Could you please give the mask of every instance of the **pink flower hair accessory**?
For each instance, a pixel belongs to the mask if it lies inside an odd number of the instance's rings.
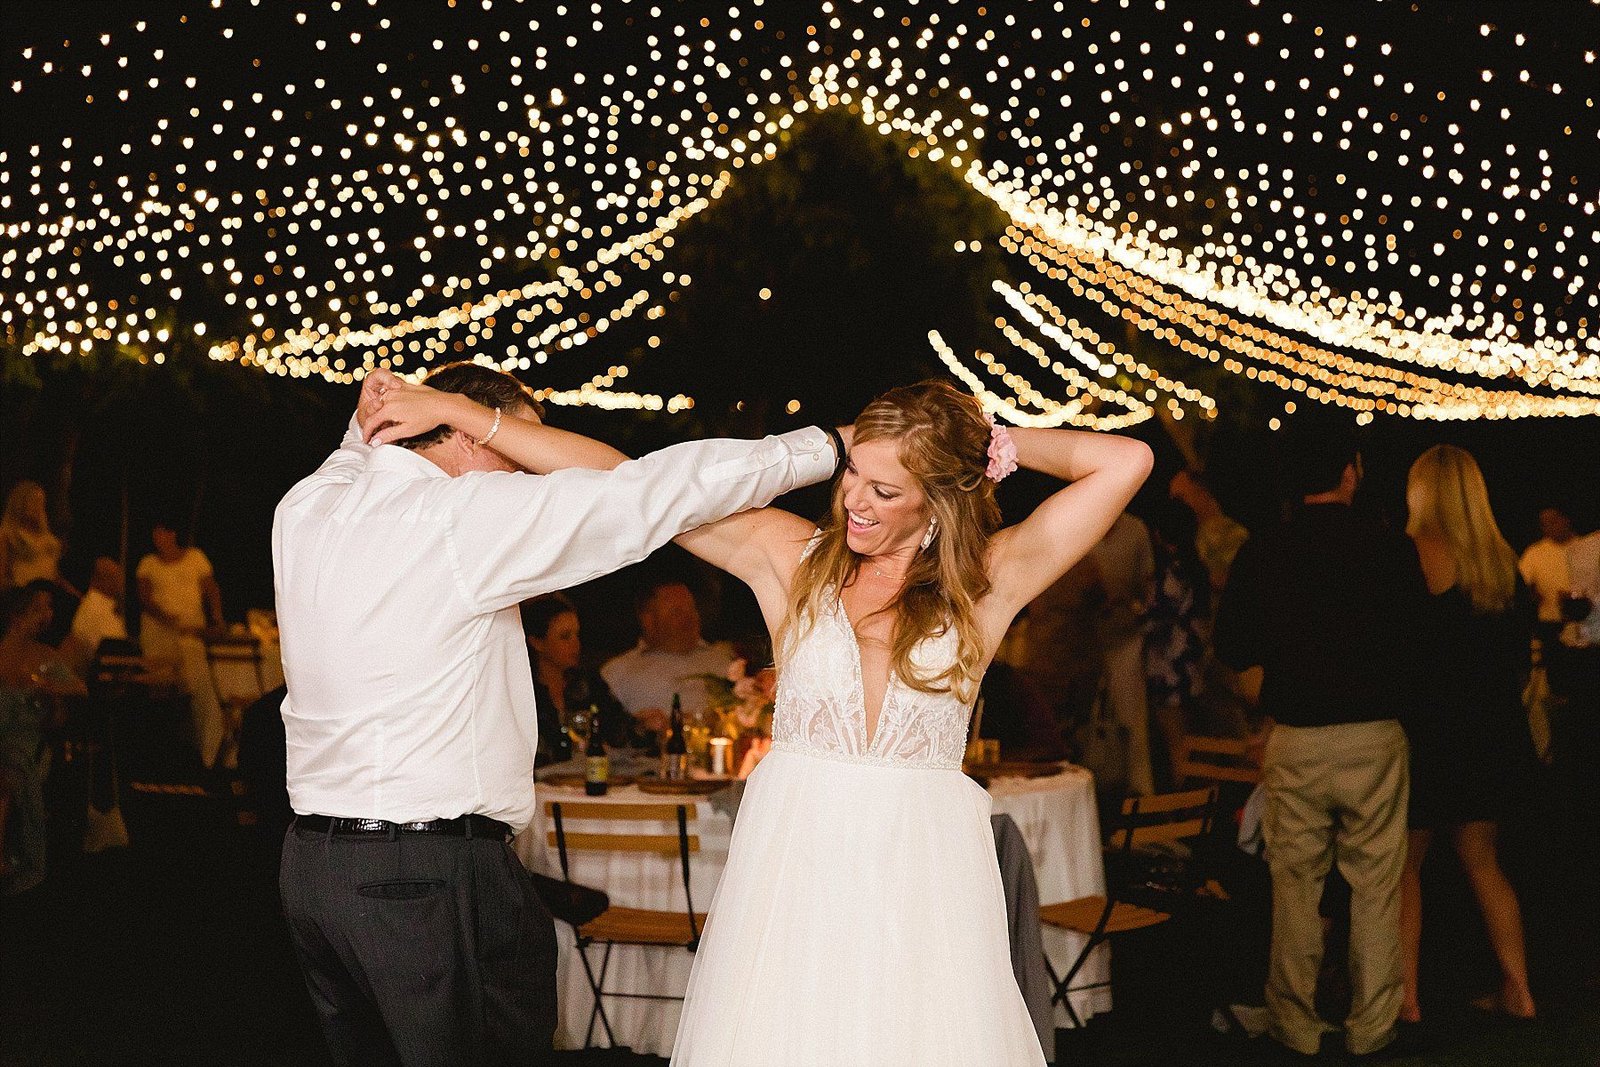
[[[991,436],[987,452],[988,462],[985,473],[988,478],[997,483],[1013,472],[1018,468],[1017,451],[1015,443],[1007,427],[997,422],[992,413],[986,413],[985,417],[991,428]]]

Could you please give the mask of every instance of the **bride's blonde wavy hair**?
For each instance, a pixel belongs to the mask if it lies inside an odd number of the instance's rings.
[[[896,676],[909,687],[924,692],[953,692],[962,700],[974,699],[987,656],[974,605],[991,589],[985,565],[989,541],[1001,523],[994,482],[986,476],[991,428],[975,398],[942,381],[932,380],[893,389],[871,402],[854,423],[854,442],[895,441],[899,461],[917,481],[937,526],[933,542],[913,558],[899,596],[882,610],[896,614],[890,660]],[[814,548],[799,565],[790,594],[789,608],[775,645],[785,651],[827,610],[855,575],[863,557],[850,550],[846,537],[846,512],[841,481],[835,485],[830,509]],[[958,649],[954,662],[933,674],[921,674],[910,657],[918,642],[954,628]]]

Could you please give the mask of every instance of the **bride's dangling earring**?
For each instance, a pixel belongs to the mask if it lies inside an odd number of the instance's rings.
[[[937,527],[937,518],[932,516],[927,530],[921,542],[920,549],[924,550],[928,549],[934,539]]]

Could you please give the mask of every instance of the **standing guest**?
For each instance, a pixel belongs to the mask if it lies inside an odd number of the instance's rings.
[[[534,708],[540,709],[536,766],[573,759],[574,749],[594,726],[587,717],[592,709],[599,711],[603,741],[614,747],[625,747],[635,742],[630,719],[597,671],[581,668],[580,623],[576,608],[569,599],[557,592],[524,601],[520,608],[524,632],[530,650],[534,689]]]
[[[1562,627],[1562,596],[1570,588],[1567,548],[1577,537],[1571,519],[1560,507],[1548,506],[1539,510],[1538,519],[1542,536],[1524,551],[1518,563],[1518,569],[1523,580],[1537,597],[1538,630],[1545,648],[1552,648]]]
[[[1200,690],[1208,649],[1201,622],[1210,617],[1211,591],[1210,579],[1194,548],[1194,522],[1189,512],[1170,504],[1158,515],[1153,527],[1158,577],[1151,605],[1145,620],[1144,659],[1149,705],[1174,777],[1183,736],[1190,731],[1190,714]]]
[[[157,520],[152,529],[153,553],[143,556],[135,571],[142,611],[140,633],[141,650],[146,657],[172,664],[190,697],[196,744],[201,761],[208,770],[214,766],[226,733],[222,711],[210,673],[204,639],[207,628],[220,628],[223,622],[221,596],[210,561],[198,547],[181,545],[174,524]]]
[[[1521,697],[1527,666],[1530,613],[1518,610],[1516,557],[1495,522],[1481,470],[1468,451],[1441,444],[1428,450],[1412,465],[1407,484],[1408,532],[1415,544],[1429,594],[1415,626],[1420,684],[1415,712],[1405,719],[1411,754],[1410,832],[1402,889],[1401,925],[1405,984],[1402,1020],[1421,1021],[1417,976],[1421,929],[1421,868],[1435,831],[1448,831],[1476,897],[1503,978],[1498,991],[1473,1003],[1481,1008],[1520,1018],[1533,1018],[1536,1009],[1528,983],[1523,931],[1517,896],[1497,861],[1497,824],[1505,815],[1534,756]]]
[[[1019,627],[1022,637],[1016,663],[1020,681],[1033,702],[1046,709],[1054,722],[1054,743],[1060,747],[1077,727],[1088,720],[1103,670],[1103,649],[1099,646],[1096,624],[1106,594],[1093,553],[1086,555],[1030,603]]]
[[[77,589],[63,579],[59,567],[65,546],[49,526],[46,493],[37,482],[23,480],[12,487],[0,518],[0,589],[20,588],[38,580],[50,583],[53,621],[51,631],[43,635],[47,643],[58,644],[65,635],[64,627],[70,620],[80,594]]]
[[[680,579],[660,577],[646,582],[635,596],[635,610],[641,634],[636,647],[605,662],[599,673],[642,729],[660,734],[667,728],[667,716],[674,694],[681,694],[686,719],[693,721],[704,714],[708,705],[705,683],[694,676],[705,674],[724,676],[735,655],[727,642],[708,643],[702,636],[699,608],[689,586]]]
[[[289,797],[297,819],[285,837],[280,881],[290,934],[336,1063],[520,1065],[546,1059],[555,1027],[555,925],[506,840],[531,824],[536,804],[532,779],[537,744],[532,677],[517,604],[637,561],[683,532],[827,477],[836,459],[828,435],[815,426],[757,442],[716,440],[680,445],[632,462],[597,442],[541,425],[533,395],[516,377],[462,362],[433,371],[426,386],[406,383],[382,370],[366,376],[359,419],[321,468],[290,490],[274,516],[273,557],[288,697],[283,701]]]
[[[94,562],[90,585],[73,616],[69,639],[62,647],[75,673],[81,677],[88,677],[89,668],[102,641],[109,639],[124,640],[128,638],[125,615],[126,581],[124,568],[110,557],[98,557]]]
[[[17,588],[39,579],[63,585],[59,567],[63,551],[62,541],[50,530],[45,491],[37,482],[25,480],[15,484],[8,495],[0,523],[0,574],[5,588]]]
[[[1263,765],[1264,831],[1272,883],[1272,941],[1266,995],[1272,1037],[1297,1053],[1315,1055],[1327,1026],[1315,1013],[1315,991],[1324,946],[1319,904],[1330,865],[1336,863],[1351,889],[1349,963],[1352,1001],[1344,1029],[1346,1047],[1354,1054],[1373,1053],[1393,1040],[1403,994],[1399,929],[1400,885],[1406,849],[1407,742],[1398,718],[1410,710],[1407,639],[1422,596],[1420,569],[1410,542],[1366,519],[1350,507],[1361,475],[1354,428],[1306,413],[1293,423],[1285,458],[1299,507],[1283,525],[1247,542],[1236,559],[1221,603],[1215,636],[1217,654],[1225,663],[1259,683],[1259,702],[1268,722]]]
[[[1127,789],[1138,796],[1154,791],[1149,739],[1149,716],[1144,664],[1144,618],[1154,592],[1155,566],[1150,534],[1143,520],[1124,512],[1092,551],[1106,595],[1098,626],[1098,643],[1104,651],[1104,693],[1109,717],[1128,732]]]
[[[49,768],[49,750],[43,737],[47,728],[62,726],[65,716],[59,697],[84,694],[84,687],[55,650],[42,640],[52,621],[52,583],[37,578],[23,587],[0,592],[0,894],[13,895],[34,887],[44,879],[46,868],[46,814],[43,785]]]
[[[1566,546],[1571,590],[1564,606],[1571,621],[1561,633],[1560,690],[1567,698],[1568,706],[1560,716],[1560,727],[1554,740],[1557,761],[1565,766],[1567,775],[1590,776],[1600,759],[1600,530],[1575,539]],[[1576,797],[1594,798],[1593,789],[1579,787]],[[1552,687],[1557,688],[1556,679],[1552,677]]]
[[[1169,484],[1169,496],[1185,505],[1194,515],[1197,523],[1194,539],[1195,552],[1206,568],[1213,593],[1219,593],[1226,586],[1229,571],[1238,552],[1250,535],[1247,529],[1225,513],[1204,475],[1198,471],[1183,469],[1175,474]]]

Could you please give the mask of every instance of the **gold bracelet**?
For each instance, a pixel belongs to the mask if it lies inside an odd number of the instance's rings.
[[[488,445],[500,428],[502,419],[502,409],[497,406],[494,410],[494,419],[490,430],[486,436],[479,441],[479,445]]]

